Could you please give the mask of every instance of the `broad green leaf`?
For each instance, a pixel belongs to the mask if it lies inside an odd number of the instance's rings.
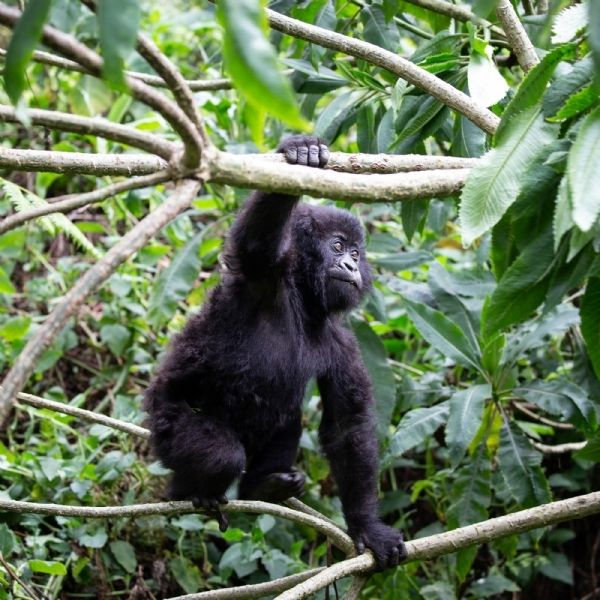
[[[365,6],[360,12],[360,18],[363,23],[363,32],[364,40],[393,52],[397,52],[400,44],[400,38],[397,27],[393,21],[386,22],[385,16],[381,8],[375,5]]]
[[[459,327],[442,313],[428,306],[416,303],[404,298],[405,305],[410,318],[423,337],[436,349],[459,364],[481,371],[480,357],[471,346],[467,337]]]
[[[593,63],[591,57],[587,57],[574,65],[572,70],[554,81],[544,96],[542,105],[544,114],[547,118],[555,116],[568,99],[585,87],[591,82],[593,75]]]
[[[473,12],[477,15],[483,18],[487,18],[493,10],[495,10],[498,0],[474,0],[472,4],[473,4]]]
[[[469,93],[471,97],[482,105],[487,107],[495,104],[501,100],[506,94],[509,88],[508,84],[499,72],[491,57],[492,50],[491,46],[485,46],[490,52],[478,52],[472,51],[470,55],[468,69],[468,83]]]
[[[600,106],[591,113],[584,119],[576,139],[569,153],[567,167],[567,175],[573,211],[572,216],[575,223],[583,232],[590,231],[600,212],[600,171],[597,166],[600,162]]]
[[[387,432],[396,401],[396,387],[394,374],[389,364],[386,350],[381,340],[366,322],[358,321],[352,325],[359,344],[363,360],[369,373],[376,402],[376,407],[379,435],[382,440]]]
[[[561,417],[563,420],[571,422],[580,427],[591,429],[596,428],[597,416],[595,405],[584,390],[572,382],[563,380],[542,381],[538,380],[520,386],[514,389],[515,394],[539,406],[548,413]]]
[[[484,456],[485,450],[482,445],[475,455],[473,460],[458,470],[456,480],[450,492],[451,504],[448,509],[448,517],[449,525],[452,529],[465,526],[486,520],[488,516],[488,510],[491,500],[491,462]]]
[[[169,561],[169,568],[176,581],[187,594],[195,594],[200,588],[202,581],[202,575],[199,568],[187,558],[183,556],[179,556]]]
[[[116,357],[121,357],[130,342],[131,334],[128,328],[120,324],[109,324],[103,326],[100,331],[102,342],[105,343]]]
[[[267,22],[265,10],[260,0],[222,0],[218,3],[217,14],[219,22],[224,27],[223,55],[227,71],[232,78],[236,87],[245,98],[258,109],[266,109],[272,115],[290,126],[306,131],[310,127],[299,112],[290,83],[281,73],[276,54],[267,37]]]
[[[592,461],[600,463],[600,432],[597,432],[587,443],[584,448],[575,453],[574,457]]]
[[[15,28],[7,49],[4,71],[5,89],[13,104],[17,104],[26,85],[25,70],[41,37],[43,27],[47,19],[52,0],[30,0],[26,5],[24,11]]]
[[[568,182],[567,177],[563,177],[560,183],[556,199],[553,221],[553,227],[554,251],[557,252],[560,242],[563,237],[574,225],[571,215],[571,205],[568,188]]]
[[[443,402],[432,407],[414,409],[405,414],[392,438],[390,445],[390,454],[395,457],[399,456],[408,450],[422,443],[433,435],[437,429],[445,423],[447,419],[449,409],[448,402]]]
[[[97,5],[97,16],[99,28],[99,39],[103,62],[102,73],[104,78],[109,84],[122,91],[127,89],[126,79],[123,71],[125,62],[135,47],[141,15],[139,0],[101,0]]]
[[[467,589],[468,597],[478,599],[500,597],[508,597],[507,592],[520,592],[520,586],[500,573],[493,573],[483,577],[479,578],[472,583]]]
[[[540,567],[540,573],[549,578],[567,585],[574,586],[573,567],[568,558],[562,553],[554,552],[550,552],[545,556],[546,560]]]
[[[150,299],[148,314],[149,322],[155,327],[159,327],[168,321],[176,311],[178,303],[186,297],[197,278],[201,267],[201,260],[199,254],[199,249],[205,231],[201,231],[192,238],[176,253],[168,267],[160,273]]]
[[[504,423],[500,435],[500,443],[498,453],[498,461],[502,475],[513,497],[524,507],[536,506],[550,501],[550,493],[547,481],[540,467],[542,457],[541,453],[535,450],[523,433],[509,423]]]
[[[32,319],[28,316],[18,316],[9,319],[3,323],[0,324],[0,337],[9,342],[23,338],[29,329]]]
[[[588,4],[589,10],[588,17],[589,19],[588,34],[587,40],[592,50],[592,54],[595,65],[595,80],[597,87],[600,87],[600,3],[596,1],[589,1]]]
[[[401,202],[401,216],[404,232],[409,242],[417,231],[421,232],[425,222],[428,213],[429,203],[429,199],[417,199],[407,202]]]
[[[362,100],[364,96],[363,92],[353,91],[349,91],[341,94],[328,104],[320,114],[315,125],[314,134],[322,139],[329,144],[335,140],[339,133],[345,121],[354,116],[361,106]]]
[[[395,272],[413,269],[413,268],[430,261],[434,258],[432,254],[425,250],[418,250],[413,252],[402,252],[395,254],[390,254],[377,256],[373,256],[369,262]]]
[[[600,277],[594,277],[589,279],[581,305],[581,329],[585,341],[587,353],[596,374],[600,379]]]
[[[478,430],[481,424],[485,400],[491,397],[492,391],[491,384],[480,384],[455,393],[451,397],[449,401],[449,418],[446,426],[445,437],[449,452],[451,464],[455,466],[459,463]]]
[[[12,552],[17,546],[17,541],[14,534],[8,527],[5,523],[0,523],[0,552],[5,558],[9,557]]]
[[[528,244],[503,275],[491,297],[490,301],[485,305],[482,317],[482,331],[484,338],[488,339],[496,332],[503,328],[527,319],[531,314],[541,303],[545,297],[550,271],[554,258],[552,243],[552,233],[549,228],[544,234]]]
[[[60,562],[33,559],[28,561],[27,564],[31,571],[46,574],[59,576],[63,576],[67,574],[67,570],[64,564]]]
[[[546,123],[539,111],[539,107],[532,107],[516,115],[505,128],[502,136],[498,138],[497,145],[481,159],[481,164],[473,168],[469,175],[461,196],[460,216],[463,244],[468,245],[496,224],[517,198],[522,184],[522,179],[539,154],[544,152],[544,147],[555,139],[557,132],[556,126]]]
[[[108,535],[104,527],[100,527],[93,533],[88,534],[88,533],[81,535],[79,539],[79,543],[85,547],[94,548],[98,549],[103,547],[106,543],[108,539]]]
[[[16,289],[12,283],[9,277],[4,269],[0,268],[0,294],[12,294],[16,292]]]
[[[593,84],[590,84],[568,98],[568,99],[555,116],[548,120],[552,122],[561,122],[572,118],[588,110],[599,102],[598,92]]]
[[[111,542],[109,546],[112,553],[117,561],[125,571],[132,574],[135,573],[137,562],[135,551],[132,545],[128,542],[120,540],[116,540]]]

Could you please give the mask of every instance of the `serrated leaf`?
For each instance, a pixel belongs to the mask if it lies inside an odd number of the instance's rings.
[[[526,246],[518,257],[505,272],[501,278],[489,301],[485,306],[482,316],[482,331],[484,339],[489,339],[492,335],[501,329],[524,320],[528,318],[544,299],[554,257],[552,242],[552,233],[549,228],[545,233]]]
[[[301,115],[290,84],[281,72],[275,51],[266,36],[267,28],[267,20],[265,10],[260,0],[221,0],[217,6],[217,19],[224,29],[223,54],[226,68],[236,87],[245,98],[258,109],[266,109],[268,113],[293,127],[303,130],[309,129],[309,124]]]
[[[600,277],[594,277],[589,279],[581,305],[581,329],[585,342],[587,353],[596,375],[600,378]]]
[[[584,232],[590,231],[600,212],[600,171],[597,166],[600,162],[600,106],[584,119],[576,139],[569,153],[567,164],[567,175],[573,210],[572,217],[577,226]]]
[[[551,86],[544,95],[542,104],[544,114],[547,118],[556,115],[568,99],[590,83],[591,83],[593,75],[593,62],[591,57],[587,57],[575,64],[572,70],[554,81]]]
[[[590,84],[574,94],[570,97],[568,99],[555,116],[548,120],[552,122],[561,122],[574,117],[587,110],[598,103],[599,99],[597,91],[594,85]]]
[[[205,231],[201,231],[192,238],[175,254],[168,267],[163,270],[160,274],[151,296],[149,304],[148,317],[150,323],[155,327],[161,326],[169,320],[176,311],[178,303],[186,297],[198,276],[201,266],[201,260],[199,254],[199,249]]]
[[[550,502],[550,494],[548,484],[540,467],[542,457],[541,453],[535,450],[523,433],[508,423],[504,423],[500,435],[500,443],[498,451],[498,461],[502,475],[513,497],[524,507],[534,506],[545,503]]]
[[[396,401],[396,386],[394,374],[389,364],[386,349],[381,340],[366,322],[361,321],[353,323],[353,329],[358,341],[362,357],[371,379],[375,399],[379,436],[383,439],[387,432]]]
[[[591,49],[595,65],[595,78],[596,86],[600,88],[600,3],[596,1],[588,2],[589,11],[588,15],[589,23],[587,40]]]
[[[117,89],[125,91],[127,87],[124,71],[125,60],[129,57],[136,45],[141,12],[138,0],[101,0],[97,5],[97,17],[99,28],[99,41],[103,60],[102,73],[105,80]]]
[[[404,298],[404,302],[409,317],[421,334],[432,346],[445,355],[460,364],[481,371],[480,357],[474,350],[462,330],[442,313],[430,307],[416,303]]]
[[[556,127],[545,122],[537,106],[524,111],[512,119],[505,129],[495,148],[490,151],[481,159],[481,163],[472,169],[468,177],[462,193],[459,213],[462,232],[463,245],[468,245],[478,237],[496,224],[517,198],[522,186],[522,179],[539,154],[544,151],[544,147],[555,139],[558,131]]]
[[[465,454],[467,448],[473,439],[481,424],[485,400],[491,397],[492,391],[491,384],[480,384],[455,393],[451,397],[449,401],[449,416],[445,434],[446,443],[449,449],[450,459],[452,466],[456,466]]]
[[[26,85],[25,70],[41,37],[43,27],[47,19],[51,5],[51,0],[30,0],[26,5],[24,11],[15,28],[7,49],[4,70],[5,89],[13,104],[17,104]]]
[[[559,44],[567,42],[574,38],[578,32],[585,28],[588,22],[587,7],[585,2],[564,9],[559,13],[555,19],[552,29],[553,33],[552,38],[552,43]]]
[[[449,409],[448,402],[443,402],[435,406],[426,408],[417,408],[406,413],[400,422],[396,431],[394,434],[390,443],[390,454],[396,457],[401,455],[408,450],[422,443],[434,434],[436,430],[446,422]]]
[[[555,253],[557,251],[562,238],[574,225],[571,215],[571,205],[568,188],[568,182],[567,177],[563,177],[559,186],[556,199],[553,220],[553,235],[554,243],[553,245]]]

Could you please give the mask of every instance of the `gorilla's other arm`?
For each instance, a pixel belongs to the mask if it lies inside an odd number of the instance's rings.
[[[232,226],[225,255],[225,264],[231,271],[240,273],[251,279],[273,275],[273,269],[282,257],[282,246],[286,233],[286,226],[292,211],[300,197],[276,193],[254,192],[245,203],[243,208]],[[313,167],[325,167],[329,157],[329,150],[318,138],[306,136],[293,136],[282,141],[276,151],[284,154],[288,163]]]
[[[348,336],[343,349],[328,372],[319,378],[318,382],[323,404],[323,415],[319,433],[323,449],[330,463],[333,475],[337,483],[348,528],[360,554],[367,547],[372,551],[380,569],[395,566],[407,556],[401,532],[384,524],[378,517],[377,485],[378,465],[378,443],[376,439],[370,382],[354,340]]]

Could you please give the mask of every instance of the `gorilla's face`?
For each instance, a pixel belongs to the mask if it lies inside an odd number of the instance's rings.
[[[323,251],[326,276],[326,296],[328,309],[333,312],[346,311],[356,306],[362,297],[364,285],[361,269],[361,258],[364,263],[364,254],[359,246],[360,240],[351,239],[348,235],[341,232],[335,232],[325,240]]]

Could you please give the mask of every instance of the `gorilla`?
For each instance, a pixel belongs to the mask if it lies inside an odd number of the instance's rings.
[[[171,499],[188,499],[217,517],[223,530],[228,523],[218,509],[229,486],[239,477],[239,498],[280,502],[303,493],[304,476],[293,467],[301,433],[301,408],[307,381],[316,376],[323,405],[319,437],[338,487],[349,532],[359,553],[370,548],[380,569],[396,565],[407,555],[401,532],[382,523],[377,514],[378,443],[375,434],[371,385],[353,334],[343,326],[343,315],[357,305],[371,285],[371,275],[365,256],[363,231],[355,216],[336,208],[298,204],[299,197],[273,193],[255,192],[249,197],[233,225],[225,247],[222,278],[199,313],[191,317],[181,333],[175,337],[146,394],[145,405],[149,413],[152,445],[161,462],[173,471],[169,492]],[[324,168],[330,151],[318,138],[299,135],[283,140],[278,149],[290,164]]]

